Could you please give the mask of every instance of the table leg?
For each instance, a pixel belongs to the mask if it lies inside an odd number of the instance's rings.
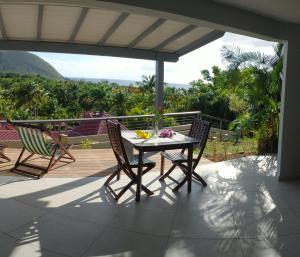
[[[190,146],[188,149],[188,169],[187,176],[188,186],[188,190],[189,194],[191,192],[192,182],[192,173],[193,157],[193,146]]]
[[[140,201],[141,191],[142,180],[143,164],[143,158],[144,152],[141,150],[139,150],[138,166],[137,177],[137,182],[136,197],[136,201]]]

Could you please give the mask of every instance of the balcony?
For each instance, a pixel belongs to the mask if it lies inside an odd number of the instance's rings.
[[[0,244],[2,256],[40,256],[199,256],[204,250],[208,256],[258,256],[262,253],[267,253],[271,256],[296,256],[300,230],[299,199],[299,182],[283,183],[279,185],[276,169],[276,161],[275,157],[251,157],[199,166],[198,171],[208,182],[208,188],[203,188],[194,181],[192,193],[188,195],[184,187],[179,193],[172,193],[173,182],[167,179],[166,183],[159,183],[157,171],[145,175],[145,183],[156,193],[150,197],[143,195],[141,202],[135,203],[133,192],[128,192],[117,204],[103,186],[104,177],[67,177],[63,178],[45,177],[39,180],[13,176],[0,176],[0,184],[1,209],[0,216],[2,222],[0,226],[1,236]],[[121,183],[126,182],[125,176],[121,176]],[[179,177],[181,173],[177,170],[175,176]]]
[[[193,182],[192,193],[188,194],[185,187],[175,194],[172,189],[175,185],[173,181],[159,182],[159,153],[149,157],[157,162],[156,168],[144,176],[143,181],[155,194],[149,198],[143,193],[141,202],[136,203],[134,191],[128,191],[117,203],[103,185],[105,178],[116,168],[116,162],[112,152],[107,146],[107,135],[97,136],[83,136],[80,140],[88,138],[95,141],[89,146],[97,149],[82,149],[81,140],[75,149],[71,150],[76,158],[76,162],[69,164],[60,163],[42,179],[38,180],[11,174],[9,170],[19,154],[18,142],[14,142],[15,148],[6,148],[6,154],[13,159],[11,163],[2,163],[0,167],[0,220],[5,221],[0,224],[0,251],[3,256],[149,256],[163,256],[167,257],[180,256],[198,256],[204,252],[208,256],[259,256],[263,253],[267,253],[271,256],[298,256],[297,248],[300,232],[299,182],[281,183],[279,187],[276,158],[271,156],[254,156],[216,163],[202,159],[196,171],[208,182],[208,187],[204,188],[197,182]],[[211,137],[226,136],[224,121],[216,120],[198,113],[168,114],[176,124],[172,127],[183,133],[188,130],[189,123],[194,116],[210,119],[213,125]],[[153,116],[147,117],[114,117],[131,128],[152,126],[151,120]],[[60,123],[67,124],[67,128],[61,129],[61,133],[65,133],[86,120],[64,120]],[[117,190],[128,181],[123,174],[120,181],[112,185]],[[43,164],[46,160],[36,158],[31,161],[36,164]],[[47,127],[53,127],[58,121],[47,121]],[[173,177],[179,178],[183,174],[177,169]],[[37,123],[46,123],[46,121],[33,121]],[[130,118],[136,122],[127,122]]]

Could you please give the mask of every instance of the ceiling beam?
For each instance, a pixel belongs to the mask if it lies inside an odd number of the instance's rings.
[[[171,20],[188,24],[195,24],[193,25],[208,27],[215,30],[231,32],[273,41],[287,38],[282,37],[281,25],[290,25],[267,16],[236,7],[231,6],[210,0],[188,0],[184,1],[180,0],[153,0],[149,1],[133,0],[0,0],[1,3],[40,4],[64,5],[77,6],[83,6],[91,8],[99,8],[122,12],[163,18],[167,20]]]
[[[64,53],[81,54],[103,56],[109,56],[129,58],[143,59],[152,60],[161,60],[169,62],[178,62],[178,55],[173,53],[166,53],[149,50],[136,49],[124,47],[102,46],[97,45],[85,44],[53,42],[39,42],[16,40],[0,40],[0,50],[15,50],[30,51],[45,52]]]
[[[98,0],[99,6],[100,6],[117,10],[121,10],[127,12],[159,17],[170,20],[212,28],[213,30],[226,31],[251,36],[273,41],[281,38],[281,22],[260,14],[236,7],[210,0],[188,0],[184,1],[180,0],[153,0],[149,1],[133,0]],[[64,2],[68,0],[60,0]],[[72,0],[73,2],[77,0]]]
[[[155,47],[154,46],[153,50],[160,50],[172,42],[185,35],[190,32],[196,28],[198,27],[194,25],[189,25],[187,26],[181,30],[165,40],[159,44]]]
[[[120,15],[108,30],[100,40],[98,44],[101,45],[105,44],[105,43],[108,39],[117,29],[125,20],[129,15],[129,13],[124,13],[126,12],[120,14]]]
[[[2,14],[0,9],[0,28],[2,36],[2,38],[6,40],[7,39],[7,35],[3,19]]]
[[[37,26],[37,30],[36,41],[41,41],[41,35],[42,27],[43,19],[44,9],[44,5],[38,5],[38,15]]]
[[[189,44],[176,51],[176,53],[180,56],[184,55],[201,47],[223,36],[225,32],[221,31],[213,31],[209,33],[196,40]]]
[[[161,26],[167,20],[163,19],[158,19],[144,31],[134,39],[133,40],[128,46],[130,48],[134,47],[135,46],[150,34]]]
[[[70,43],[74,42],[75,39],[84,21],[89,10],[89,8],[88,8],[84,7],[86,8],[82,8],[81,12],[75,25],[69,40]]]

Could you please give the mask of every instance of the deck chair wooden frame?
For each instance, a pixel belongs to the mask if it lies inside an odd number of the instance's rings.
[[[51,170],[55,164],[63,159],[71,160],[73,162],[76,160],[72,154],[69,151],[72,145],[64,145],[59,142],[44,126],[40,125],[35,125],[24,123],[16,123],[8,121],[11,124],[15,126],[19,134],[23,147],[21,152],[14,166],[11,170],[13,172],[20,173],[22,174],[39,178],[43,175]],[[27,162],[35,155],[43,156],[49,158],[49,164],[45,167],[29,163]],[[23,167],[31,168],[35,170],[41,173],[32,172],[25,169]],[[29,153],[28,157],[22,158],[26,151],[30,152]],[[45,135],[53,142],[46,142]]]
[[[117,121],[111,120],[106,120],[107,126],[108,134],[112,149],[116,158],[118,165],[117,170],[112,173],[107,179],[104,185],[107,187],[114,197],[117,202],[123,194],[132,186],[137,183],[137,176],[133,169],[138,167],[138,159],[135,155],[132,160],[128,159],[121,135],[121,125]],[[122,189],[119,193],[115,192],[110,185],[110,182],[116,177],[119,181],[121,170],[130,178],[130,182],[125,186]],[[143,175],[155,167],[155,162],[152,161],[144,157],[143,164]],[[144,192],[148,195],[152,195],[154,193],[143,185],[141,187]]]
[[[173,181],[178,184],[173,190],[177,190],[186,182],[187,176],[180,182],[179,182],[172,177],[170,175],[175,168],[178,167],[187,175],[188,169],[187,164],[187,158],[184,153],[186,149],[182,149],[180,153],[168,152],[161,152],[161,176],[159,180],[162,181],[167,177]],[[207,141],[210,129],[210,122],[206,121],[205,121],[198,118],[194,119],[188,136],[199,140],[197,146],[199,149],[198,157],[194,158],[193,156],[192,173],[192,178],[202,183],[203,186],[207,186],[206,182],[200,175],[195,172],[195,170],[200,161]],[[164,172],[164,168],[165,158],[171,161],[173,165],[171,167],[165,174]]]
[[[3,144],[0,143],[0,159],[4,159],[5,161],[9,162],[12,160],[7,156],[5,155],[4,150],[7,146]]]

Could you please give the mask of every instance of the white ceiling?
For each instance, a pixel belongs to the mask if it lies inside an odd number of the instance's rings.
[[[259,14],[270,17],[279,21],[289,22],[294,23],[300,23],[300,0],[213,0],[213,1],[226,4],[246,10]]]
[[[202,38],[210,35],[215,30],[207,28],[170,20],[165,20],[158,26],[151,30],[150,28],[162,19],[152,16],[122,13],[121,11],[74,6],[62,5],[56,5],[51,3],[39,4],[6,3],[0,4],[0,27],[5,33],[0,32],[0,38],[3,41],[13,40],[62,43],[75,44],[82,44],[98,46],[109,46],[125,48],[133,48],[139,50],[150,50],[153,52],[162,52],[176,54],[190,45]],[[151,31],[137,40],[145,31],[150,30]],[[123,20],[122,15],[126,16]]]

